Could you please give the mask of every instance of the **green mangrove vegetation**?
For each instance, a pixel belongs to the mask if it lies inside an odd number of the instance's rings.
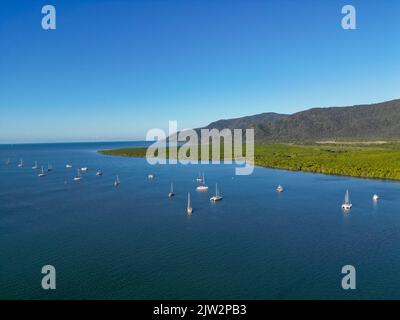
[[[350,143],[345,143],[313,144],[305,145],[283,144],[256,144],[254,158],[255,164],[259,166],[288,170],[320,173],[332,175],[340,175],[367,178],[374,178],[400,180],[400,143],[396,142],[390,142],[377,144],[361,142],[357,143]],[[98,151],[103,154],[110,155],[132,157],[142,157],[146,156],[147,148],[123,148],[125,149],[107,150]],[[223,157],[223,150],[221,150],[221,160]],[[167,148],[166,153],[168,159],[169,153]]]

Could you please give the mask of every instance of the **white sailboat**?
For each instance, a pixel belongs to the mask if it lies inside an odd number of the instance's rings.
[[[200,174],[200,171],[199,174],[197,178],[196,179],[197,182],[203,182],[203,180]]]
[[[198,191],[204,191],[208,190],[208,186],[206,185],[205,184],[205,179],[204,174],[203,172],[202,180],[202,184],[200,185],[195,189]]]
[[[45,174],[43,166],[41,167],[41,171],[38,175],[38,177],[43,177],[47,175]]]
[[[83,167],[79,169],[81,170],[79,171],[83,172],[87,172],[88,171],[88,167]]]
[[[149,174],[148,177],[148,179],[152,180],[155,179],[155,175],[153,174]]]
[[[22,168],[24,165],[23,161],[24,160],[20,159],[20,164],[19,162],[18,167]]]
[[[350,210],[352,207],[352,205],[350,201],[349,191],[347,189],[346,192],[344,202],[342,205],[342,209],[346,210]]]
[[[216,202],[222,200],[222,195],[221,197],[218,190],[218,186],[216,182],[216,188],[215,186],[216,190],[215,195],[210,198],[210,201]]]
[[[53,170],[53,168],[51,164],[48,164],[47,171],[49,172]]]
[[[168,194],[169,199],[170,198],[174,196],[175,195],[173,189],[173,183],[171,182],[170,192]]]
[[[66,168],[72,168],[72,165],[70,164],[66,164]]]
[[[97,176],[102,176],[102,174],[103,174],[101,170],[97,170],[96,175]]]
[[[74,178],[74,181],[80,181],[81,179],[80,170],[79,169],[77,170],[77,174]]]
[[[374,194],[373,197],[373,201],[377,202],[380,198],[381,197],[377,194]]]
[[[114,186],[117,187],[120,185],[120,182],[118,174],[114,183]]]
[[[192,214],[193,210],[191,202],[191,196],[189,191],[188,195],[187,206],[187,212],[190,216]]]
[[[283,192],[284,192],[284,188],[280,185],[278,185],[278,188],[277,186],[276,191],[280,193]]]
[[[34,166],[32,166],[32,169],[36,170],[37,168],[38,170],[38,165],[36,160]]]

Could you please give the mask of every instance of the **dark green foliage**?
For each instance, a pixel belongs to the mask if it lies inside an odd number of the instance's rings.
[[[400,144],[394,142],[381,145],[355,144],[315,145],[265,144],[258,144],[255,148],[255,164],[260,166],[290,170],[323,173],[323,174],[342,175],[367,178],[376,178],[400,180]],[[146,154],[146,148],[127,148],[123,149],[99,151],[104,154],[134,157],[144,157]]]
[[[336,175],[342,175],[367,178],[396,179],[400,180],[400,145],[394,144],[384,147],[368,146],[302,146],[271,144],[273,145],[258,145],[256,148],[255,163],[261,166],[284,169]]]

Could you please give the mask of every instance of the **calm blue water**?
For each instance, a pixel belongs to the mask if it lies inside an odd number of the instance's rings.
[[[310,298],[329,299],[400,298],[400,184],[395,182],[367,180],[256,168],[252,176],[234,176],[234,167],[229,165],[167,166],[149,166],[145,159],[124,158],[99,155],[95,150],[140,145],[142,143],[92,143],[88,144],[55,144],[0,146],[0,298],[18,298],[53,299],[63,298],[162,299],[275,299]],[[341,289],[341,267],[348,263],[357,268],[357,290],[348,292]],[[41,290],[41,267],[47,263],[57,268],[57,289],[52,291]],[[52,163],[55,171],[40,179],[32,166],[35,160],[40,164]],[[350,190],[354,207],[350,215],[344,215],[340,208],[346,188]],[[207,194],[194,191],[199,170],[204,171],[210,190]],[[224,198],[220,203],[211,204],[209,199],[217,181]],[[79,183],[72,180],[77,167],[88,166],[90,170]],[[192,190],[194,213],[190,218],[186,214],[186,194]],[[170,181],[174,181],[176,196],[172,199],[167,198]],[[371,200],[373,192],[379,193],[383,198],[376,207]],[[119,189],[114,188],[113,183],[117,173],[122,181]],[[282,194],[276,194],[275,187],[281,183],[287,190]],[[17,160],[22,157],[25,162],[25,168],[16,168]],[[96,168],[103,169],[103,177],[95,177]],[[148,173],[156,173],[154,182],[147,179]],[[71,163],[75,168],[66,170],[65,163]],[[9,157],[13,163],[7,166],[3,163]]]

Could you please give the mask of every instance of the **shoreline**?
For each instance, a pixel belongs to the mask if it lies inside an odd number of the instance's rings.
[[[255,145],[254,165],[258,167],[296,172],[319,174],[330,176],[346,177],[398,182],[400,181],[400,146],[396,144],[394,148],[384,148],[344,146],[308,146],[273,144],[268,145]],[[147,148],[133,148],[128,148],[104,150],[98,150],[97,153],[104,155],[125,157],[142,158],[146,157]],[[168,159],[168,149],[166,158]],[[223,161],[222,156],[219,160]]]

